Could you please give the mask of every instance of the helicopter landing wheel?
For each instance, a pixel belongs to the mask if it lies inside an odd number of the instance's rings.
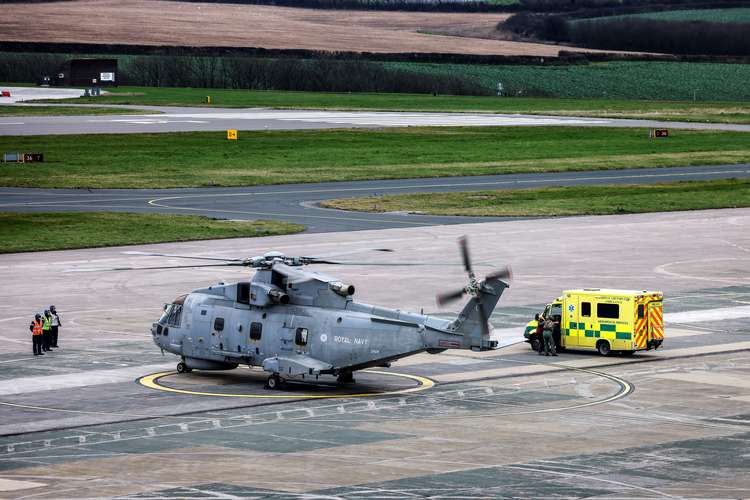
[[[342,372],[338,375],[337,380],[338,383],[346,384],[350,384],[355,382],[355,380],[352,372],[346,371],[348,372]]]
[[[283,379],[277,374],[272,374],[267,380],[266,388],[273,390],[279,390],[284,384]]]
[[[182,374],[183,373],[189,373],[193,370],[189,367],[183,362],[179,362],[176,368],[178,373]]]

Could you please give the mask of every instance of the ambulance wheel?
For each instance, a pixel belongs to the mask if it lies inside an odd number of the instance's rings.
[[[603,356],[608,356],[611,352],[610,344],[606,340],[602,340],[597,343],[596,347],[598,352]]]
[[[337,382],[341,384],[351,384],[355,382],[354,375],[353,377],[353,372],[349,371],[344,371],[339,374],[337,378]]]
[[[184,362],[179,362],[176,368],[178,373],[182,374],[185,373],[189,373],[193,370],[191,368],[187,366]]]
[[[271,390],[278,390],[282,387],[283,383],[283,381],[279,375],[275,374],[268,377],[266,387]]]
[[[530,341],[530,342],[532,350],[536,351],[537,352],[539,351],[541,347],[541,343],[539,339],[535,337]]]

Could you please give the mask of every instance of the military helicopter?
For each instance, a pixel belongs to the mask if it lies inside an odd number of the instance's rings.
[[[157,269],[222,266],[242,266],[256,269],[250,281],[208,286],[178,297],[165,306],[161,318],[151,326],[153,342],[161,349],[182,357],[176,368],[179,373],[201,370],[230,370],[242,365],[259,366],[268,373],[267,388],[278,389],[287,381],[316,381],[322,376],[334,376],[339,383],[354,383],[354,371],[377,366],[389,366],[392,361],[422,352],[438,353],[448,349],[488,350],[497,348],[498,342],[490,339],[489,317],[510,281],[511,273],[508,267],[493,272],[480,281],[474,276],[465,236],[459,240],[464,267],[470,282],[460,289],[437,296],[438,304],[443,305],[467,295],[471,297],[456,319],[451,320],[354,302],[355,287],[324,274],[300,268],[313,264],[340,265],[411,265],[402,263],[342,262],[319,257],[291,257],[275,251],[247,259],[227,259],[138,252],[127,252],[143,255],[222,261],[210,264],[137,268],[120,268],[116,270]]]

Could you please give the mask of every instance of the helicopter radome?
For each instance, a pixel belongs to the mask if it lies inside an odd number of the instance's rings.
[[[151,329],[153,340],[159,348],[182,357],[176,369],[181,373],[193,370],[230,370],[240,365],[259,366],[269,374],[267,387],[277,389],[287,380],[315,381],[324,376],[334,376],[342,383],[354,382],[354,371],[377,366],[388,366],[391,361],[422,352],[437,353],[449,349],[487,350],[497,348],[497,341],[490,339],[489,317],[505,289],[509,286],[510,270],[506,268],[490,274],[480,281],[476,279],[470,261],[466,239],[460,239],[464,267],[469,275],[469,284],[458,290],[437,297],[440,305],[467,295],[471,296],[456,319],[451,320],[360,303],[354,300],[355,287],[322,273],[299,269],[306,264],[371,265],[387,265],[382,263],[332,261],[314,257],[289,257],[277,252],[270,252],[261,257],[228,260],[223,264],[204,264],[200,266],[227,265],[252,267],[257,270],[249,281],[209,286],[178,297],[171,303],[165,305],[164,313]]]

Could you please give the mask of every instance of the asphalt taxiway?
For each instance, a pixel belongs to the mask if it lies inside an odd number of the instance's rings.
[[[734,498],[750,496],[750,415],[748,411],[750,366],[750,274],[750,209],[563,218],[346,232],[9,255],[0,256],[0,435],[0,496],[10,498],[297,498],[468,497]],[[147,331],[166,301],[197,286],[246,276],[246,270],[212,268],[127,273],[91,271],[96,268],[181,263],[181,259],[148,257],[122,253],[135,250],[224,257],[254,255],[274,248],[290,255],[358,250],[391,246],[393,260],[459,261],[456,239],[467,234],[476,263],[513,264],[515,279],[492,318],[498,337],[511,340],[505,349],[482,353],[457,351],[406,358],[385,371],[428,379],[436,385],[412,393],[398,392],[419,387],[415,380],[365,373],[352,389],[395,393],[372,397],[345,397],[326,387],[292,387],[282,393],[264,391],[262,374],[246,369],[208,374],[154,376],[159,384],[183,393],[142,385],[143,377],[174,370],[175,357],[161,357]],[[665,293],[666,348],[626,358],[567,352],[556,358],[539,357],[524,344],[514,344],[527,320],[562,289],[582,286],[662,289]],[[452,311],[435,311],[433,295],[466,282],[460,267],[404,268],[318,266],[326,272],[356,285],[358,301],[449,315]],[[61,348],[40,358],[33,358],[27,325],[31,313],[54,302],[62,316]],[[278,399],[214,396],[208,393],[286,396]],[[303,399],[312,392],[336,397],[329,399]]]
[[[274,219],[304,224],[309,232],[325,232],[488,222],[502,220],[501,218],[436,216],[400,213],[361,213],[324,209],[319,206],[320,201],[333,198],[429,192],[448,192],[564,186],[636,184],[696,180],[743,178],[750,176],[750,164],[700,167],[651,168],[555,173],[514,174],[510,175],[319,183],[228,188],[165,189],[157,190],[63,190],[8,188],[0,188],[0,210],[24,212],[95,211],[123,211],[127,212],[191,214],[230,219]]]

